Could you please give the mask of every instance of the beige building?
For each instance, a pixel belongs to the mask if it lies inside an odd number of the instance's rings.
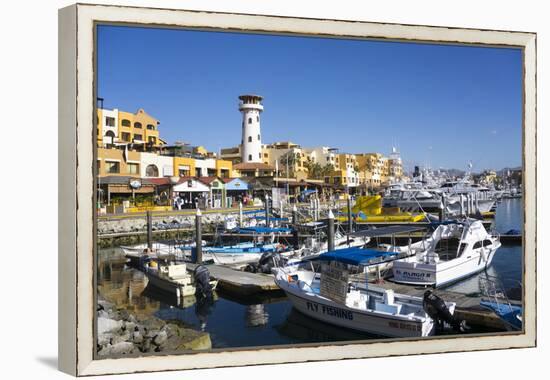
[[[307,167],[308,157],[307,153],[297,144],[290,142],[277,142],[275,143],[262,146],[262,152],[263,162],[275,168],[278,166],[278,176],[283,177],[295,178],[299,180],[308,178],[308,171]]]

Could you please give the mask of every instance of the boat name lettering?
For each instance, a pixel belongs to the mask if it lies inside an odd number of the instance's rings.
[[[421,326],[419,325],[415,325],[401,322],[393,321],[389,321],[388,324],[390,327],[395,328],[413,331],[419,331],[421,330]]]
[[[402,271],[396,271],[396,274],[400,275],[404,277],[413,278],[419,278],[430,277],[430,273],[416,272],[410,272],[406,271],[400,272]]]
[[[344,319],[353,320],[353,313],[350,311],[335,307],[322,305],[312,302],[307,302],[306,305],[308,310],[316,312],[320,312],[323,314]]]

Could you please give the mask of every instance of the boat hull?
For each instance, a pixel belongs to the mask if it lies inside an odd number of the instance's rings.
[[[331,324],[342,327],[375,335],[389,337],[421,337],[435,334],[435,327],[433,321],[427,318],[421,320],[417,319],[409,319],[402,317],[401,318],[388,313],[384,314],[355,309],[342,305],[313,293],[303,292],[299,293],[295,291],[284,282],[280,281],[277,283],[286,294],[295,308],[302,313],[312,318]]]
[[[183,285],[158,276],[156,273],[146,272],[146,275],[150,284],[154,287],[162,291],[174,294],[179,298],[188,296],[195,295],[196,289],[194,285]],[[210,284],[214,290],[217,285],[217,281],[210,281]]]
[[[400,283],[411,285],[440,287],[451,284],[475,274],[489,267],[497,249],[491,249],[487,255],[486,261],[480,254],[464,258],[459,258],[443,262],[432,264],[425,264],[403,260],[398,260],[393,263],[393,281]]]

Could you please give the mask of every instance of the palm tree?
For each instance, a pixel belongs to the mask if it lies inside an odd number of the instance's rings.
[[[288,177],[294,177],[295,171],[295,167],[296,163],[300,161],[300,153],[294,153],[294,152],[290,150],[280,157],[279,162],[284,166],[282,167],[288,168],[288,173],[286,173],[286,169],[285,168],[285,172]]]

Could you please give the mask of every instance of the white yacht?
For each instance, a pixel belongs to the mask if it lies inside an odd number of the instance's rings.
[[[393,276],[395,282],[414,285],[433,286],[437,287],[452,283],[472,275],[489,267],[497,250],[501,245],[499,236],[488,233],[480,220],[467,219],[462,222],[452,222],[440,224],[430,237],[414,243],[415,254],[409,257],[393,261]]]

